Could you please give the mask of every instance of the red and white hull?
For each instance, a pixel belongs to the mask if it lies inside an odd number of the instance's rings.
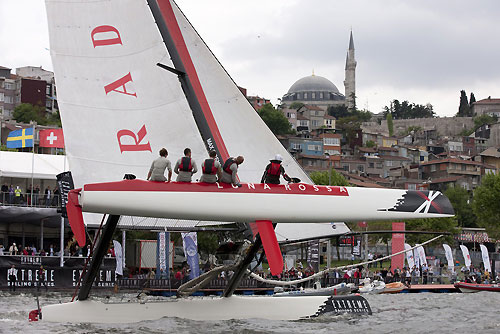
[[[276,185],[246,183],[240,188],[226,184],[186,183],[176,182],[167,183],[138,180],[125,180],[117,182],[88,184],[80,191],[79,204],[84,212],[89,212],[148,217],[222,221],[249,222],[257,220],[268,220],[277,223],[294,223],[357,220],[366,220],[445,217],[454,215],[453,209],[447,198],[438,192],[432,192],[328,186],[320,186],[304,184]]]
[[[480,284],[472,283],[458,282],[454,284],[454,286],[464,293],[470,293],[483,291],[500,292],[500,284]]]

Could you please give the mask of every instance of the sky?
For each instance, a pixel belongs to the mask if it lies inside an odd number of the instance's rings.
[[[248,95],[259,95],[277,103],[295,81],[312,73],[330,79],[343,94],[344,68],[350,33],[352,28],[356,53],[356,93],[358,106],[377,114],[394,99],[420,104],[431,103],[438,116],[453,116],[458,110],[460,91],[473,92],[478,101],[489,96],[500,98],[500,19],[500,0],[465,1],[461,0],[417,0],[413,1],[379,0],[338,0],[334,1],[316,0],[176,0],[179,6],[237,84],[248,89]],[[44,0],[0,0],[0,66],[14,69],[23,66],[39,66],[52,71]]]

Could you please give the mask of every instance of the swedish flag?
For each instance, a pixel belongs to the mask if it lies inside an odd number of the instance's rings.
[[[7,148],[16,148],[33,147],[33,128],[28,128],[24,129],[20,129],[10,132],[7,138]]]

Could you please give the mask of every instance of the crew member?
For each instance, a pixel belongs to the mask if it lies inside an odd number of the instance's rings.
[[[166,182],[164,181],[170,182],[172,174],[171,162],[167,158],[168,152],[164,147],[159,151],[160,157],[154,160],[151,165],[150,169],[148,173],[147,180]],[[168,180],[164,175],[165,169],[168,169]]]
[[[184,157],[180,158],[176,163],[174,170],[178,175],[176,179],[177,182],[191,182],[192,176],[194,174],[197,172],[197,167],[195,161],[191,157],[191,151],[188,147],[184,151]]]
[[[8,278],[10,282],[9,283],[9,291],[15,291],[15,287],[17,279],[17,274],[18,270],[15,267],[15,265],[12,265],[11,268],[8,269]]]
[[[238,167],[244,161],[244,157],[243,156],[239,156],[235,158],[230,158],[226,160],[223,166],[222,170],[222,174],[220,180],[221,182],[226,183],[233,184],[241,188],[241,184],[239,183],[237,175]]]
[[[205,160],[202,164],[202,175],[199,182],[212,183],[218,182],[217,179],[221,179],[221,167],[220,163],[216,159],[216,151],[212,150],[209,153],[210,158]]]
[[[37,272],[38,278],[38,285],[37,290],[39,291],[41,287],[42,283],[44,285],[46,292],[48,289],[47,284],[45,280],[45,275],[46,271],[43,266],[42,264]]]
[[[275,156],[266,167],[260,183],[276,184],[280,184],[280,176],[283,175],[283,177],[286,181],[291,182],[291,178],[286,174],[284,168],[281,164],[283,159],[280,154],[276,154]]]

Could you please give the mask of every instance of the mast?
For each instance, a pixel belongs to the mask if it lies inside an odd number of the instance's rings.
[[[147,0],[148,4],[150,8],[165,45],[170,55],[175,68],[172,72],[177,73],[183,91],[193,114],[196,124],[201,135],[207,151],[215,150],[218,158],[222,163],[229,158],[229,154],[220,133],[207,101],[182,35],[169,0],[165,1],[161,1],[161,9],[157,0]],[[165,68],[165,66],[159,64],[160,67]]]

